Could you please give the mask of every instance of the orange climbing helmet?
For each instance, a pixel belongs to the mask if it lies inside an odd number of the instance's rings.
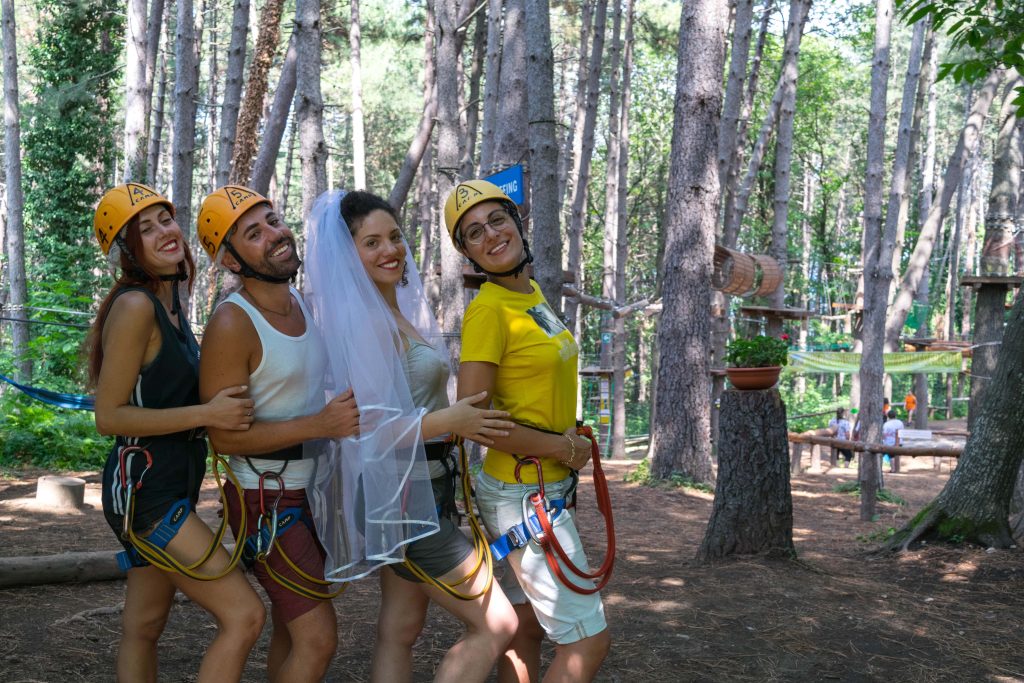
[[[254,190],[238,185],[226,185],[216,190],[204,199],[199,212],[197,229],[201,244],[212,260],[216,260],[219,249],[225,238],[239,218],[252,207],[264,203],[272,207],[272,201]]]
[[[95,236],[104,254],[108,255],[112,245],[120,233],[130,220],[146,208],[158,204],[166,205],[173,218],[175,211],[174,207],[168,199],[152,188],[143,184],[129,182],[112,188],[104,194],[97,206],[94,215],[94,228]]]
[[[517,206],[499,187],[488,181],[478,179],[461,182],[450,193],[446,201],[444,211],[446,226],[451,239],[458,246],[462,240],[456,238],[455,232],[464,214],[476,205],[486,201],[497,201],[507,206],[518,227],[520,223]]]

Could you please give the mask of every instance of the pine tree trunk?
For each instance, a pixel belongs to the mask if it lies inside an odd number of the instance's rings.
[[[498,102],[495,147],[493,165],[495,171],[519,163],[527,153],[528,128],[527,123],[527,91],[526,74],[527,68],[525,22],[525,0],[506,0],[500,71],[500,97]]]
[[[231,164],[240,108],[248,33],[248,21],[250,9],[250,0],[233,0],[232,24],[221,116],[215,185],[219,188],[228,183],[230,176]]]
[[[890,549],[906,549],[920,540],[976,543],[987,547],[1008,548],[1014,544],[1008,521],[1010,503],[1024,455],[1024,401],[1020,401],[1020,379],[1024,374],[1024,297],[1018,297],[1003,334],[997,362],[989,388],[981,398],[981,405],[957,466],[941,493],[896,534],[888,545]]]
[[[260,13],[258,33],[245,87],[245,92],[239,112],[231,162],[230,183],[246,185],[250,183],[252,159],[256,152],[259,124],[263,109],[263,102],[268,86],[268,73],[279,43],[280,25],[283,8],[283,0],[267,0]],[[310,16],[300,16],[300,8],[306,5],[301,3],[296,10],[296,24],[294,32],[303,36],[303,41],[296,37],[298,70],[302,70],[302,42],[309,39],[306,31],[314,30],[300,22],[315,20],[316,41],[319,41],[319,3],[314,10],[306,9]],[[319,42],[307,48],[316,52],[317,62],[311,67],[316,69],[317,81],[319,72]],[[297,76],[297,80],[301,81],[301,76]]]
[[[362,190],[366,188],[366,159],[362,93],[361,46],[361,29],[360,25],[359,0],[350,0],[351,21],[349,27],[351,95],[353,179],[353,187],[357,190]]]
[[[456,63],[460,57],[457,48],[456,34],[458,23],[456,0],[435,0],[436,41],[435,74],[437,82],[437,127],[436,166],[441,172],[436,174],[437,182],[438,216],[443,216],[443,205],[455,184],[454,178],[442,170],[458,168],[460,155],[459,142],[458,81]],[[450,238],[439,239],[441,258],[440,310],[443,316],[442,327],[447,336],[453,367],[457,367],[460,355],[459,336],[464,308],[462,266],[464,259],[455,249]]]
[[[937,66],[934,32],[929,18],[922,61],[924,75],[919,82],[919,100],[915,110],[915,131],[919,131],[920,121],[926,121],[924,154],[919,156],[921,163],[921,184],[918,220],[927,215],[930,208],[934,174],[935,140],[934,128],[935,122],[935,78]],[[926,338],[930,335],[930,284],[931,272],[929,259],[924,268],[921,281],[916,291],[914,303],[918,313],[918,324],[915,337]],[[919,404],[914,416],[914,428],[927,430],[930,400],[928,375],[921,373],[913,376],[913,391]],[[927,108],[927,119],[923,114]],[[920,136],[915,133],[915,140]]]
[[[403,206],[430,141],[438,111],[438,94],[437,90],[434,49],[434,38],[436,22],[435,13],[428,2],[424,41],[423,94],[424,106],[417,132],[411,143],[388,199],[390,203],[397,211]]]
[[[754,0],[736,0],[734,25],[728,73],[719,139],[718,159],[719,179],[721,187],[726,187],[730,170],[730,164],[737,146],[737,137],[742,110],[752,29],[753,9]]]
[[[565,206],[570,171],[581,153],[582,138],[581,134],[586,113],[590,36],[593,20],[594,0],[584,0],[580,6],[580,35],[577,60],[576,88],[573,103],[573,123],[568,128],[563,146],[564,153],[560,159],[559,180],[559,207]]]
[[[276,169],[277,161],[295,94],[297,78],[297,60],[298,54],[294,33],[290,38],[277,85],[274,92],[274,99],[265,124],[257,156],[253,165],[251,187],[262,194],[267,195]]]
[[[525,7],[526,19],[526,34],[532,36],[527,47],[527,65],[529,140],[531,222],[531,241],[535,256],[534,269],[535,277],[552,309],[560,316],[562,307],[562,247],[557,182],[558,153],[554,107],[554,68],[550,26],[549,0],[528,0]]]
[[[211,23],[209,33],[207,63],[207,91],[206,95],[210,104],[205,109],[206,148],[207,160],[206,168],[207,172],[207,189],[202,189],[201,193],[209,192],[216,188],[217,151],[217,137],[215,133],[218,129],[216,102],[218,98],[218,89],[220,74],[218,50],[218,6],[216,0],[207,0],[212,6],[209,12]]]
[[[500,88],[502,44],[503,0],[487,0],[487,43],[483,115],[479,174],[482,176],[491,174],[494,170],[494,155],[497,138],[496,134]]]
[[[464,137],[465,142],[460,167],[460,174],[462,178],[471,178],[474,174],[475,166],[476,145],[480,124],[480,89],[486,55],[487,21],[486,13],[482,9],[476,12],[474,21],[473,46],[469,84],[468,102],[466,108],[465,132]]]
[[[321,60],[320,0],[298,0],[296,11],[297,80],[296,87],[296,124],[298,128],[302,185],[302,221],[308,217],[315,199],[327,189],[327,150],[323,129],[323,102],[321,93],[320,76],[322,67]]]
[[[125,86],[124,169],[123,180],[139,182],[146,178],[145,164],[148,147],[146,136],[146,104],[148,97],[146,86],[148,49],[146,44],[147,34],[147,7],[146,0],[129,0],[127,4],[127,24],[125,28],[126,57],[125,68]]]
[[[567,232],[568,250],[567,266],[573,273],[577,287],[582,291],[582,250],[587,194],[594,143],[595,128],[604,48],[607,8],[607,0],[597,0],[595,12],[587,81],[586,110],[582,119],[577,118],[577,123],[582,123],[582,128],[577,128],[575,136],[579,141],[579,154],[574,153],[573,168],[567,183],[571,188],[571,215]],[[567,325],[579,339],[578,300],[574,299],[566,301],[565,312]]]
[[[24,307],[28,303],[25,256],[21,151],[16,18],[13,0],[0,0],[0,12],[2,23],[2,33],[5,135],[4,133],[4,174],[6,201],[5,257],[7,262],[9,294],[7,305],[13,317],[24,319],[28,317]],[[24,383],[32,383],[32,362],[27,354],[31,337],[28,323],[14,322],[12,326],[12,350],[15,361],[17,379]]]
[[[679,37],[674,123],[665,228],[663,307],[658,333],[659,352],[663,361],[659,363],[650,448],[653,475],[663,479],[675,471],[702,483],[712,481],[709,428],[710,394],[708,358],[710,349],[708,315],[713,250],[718,200],[717,165],[717,138],[722,94],[721,87],[728,8],[714,0],[696,0],[683,4]]]
[[[793,517],[789,470],[789,448],[786,429],[786,409],[777,388],[764,391],[741,391],[730,389],[722,393],[718,458],[719,467],[713,509],[697,559],[703,563],[733,555],[766,554],[769,558],[788,559],[796,556],[793,540]]]
[[[892,0],[876,0],[874,53],[872,71],[864,198],[864,250],[862,258],[864,278],[864,307],[862,331],[863,348],[859,375],[861,436],[866,441],[877,444],[881,441],[883,382],[883,358],[885,313],[892,273],[892,254],[894,247],[895,225],[882,228],[882,191],[885,156],[885,135],[887,90],[890,65],[890,42],[893,6]],[[876,506],[876,496],[880,483],[878,459],[874,457],[861,457],[858,476],[861,489],[860,519],[868,522],[873,518]]]
[[[147,163],[149,159],[148,151],[152,144],[150,139],[151,131],[152,100],[156,75],[161,37],[163,33],[163,25],[168,20],[165,16],[166,8],[165,0],[153,0],[148,13],[146,33],[146,71],[145,118],[147,145]],[[152,183],[152,174],[147,164],[147,177]]]
[[[172,156],[172,189],[170,198],[176,209],[175,219],[185,232],[190,232],[193,224],[191,217],[191,198],[193,182],[196,118],[196,102],[198,93],[195,25],[193,19],[193,0],[179,0],[177,7],[175,50],[175,77]]]
[[[159,60],[159,79],[151,112],[152,120],[148,144],[147,165],[147,178],[150,184],[154,185],[158,184],[157,179],[161,156],[161,151],[165,114],[167,82],[168,78],[167,69],[167,57],[161,53]],[[169,23],[169,17],[164,22],[165,32]],[[169,42],[165,33],[165,43]]]
[[[895,338],[903,328],[914,293],[917,289],[925,266],[931,257],[936,235],[944,219],[966,163],[977,147],[987,114],[1004,73],[1000,68],[990,74],[978,92],[964,127],[961,132],[956,146],[950,157],[944,176],[938,188],[937,201],[933,201],[928,214],[921,227],[919,235],[898,292],[890,308],[885,327],[887,338]]]

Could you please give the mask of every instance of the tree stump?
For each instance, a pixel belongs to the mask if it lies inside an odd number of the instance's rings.
[[[38,503],[50,508],[67,508],[78,509],[83,505],[85,481],[79,478],[66,476],[44,475],[37,480],[37,487],[36,498]]]
[[[698,553],[698,561],[708,561],[735,554],[765,554],[770,557],[790,558],[795,556],[792,534],[793,522],[785,407],[777,388],[761,391],[726,390],[721,397],[718,474],[713,509],[702,545]]]

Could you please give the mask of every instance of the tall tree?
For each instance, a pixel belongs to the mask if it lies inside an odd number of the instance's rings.
[[[882,201],[885,148],[886,107],[890,62],[890,46],[893,4],[892,0],[877,0],[875,7],[874,54],[872,63],[866,173],[864,188],[864,250],[862,256],[864,279],[864,307],[862,327],[863,348],[859,376],[861,389],[859,407],[862,439],[874,443],[881,442],[883,379],[883,360],[885,313],[892,273],[892,254],[895,236],[895,225],[883,228]],[[880,473],[878,459],[872,456],[860,458],[859,478],[861,490],[860,518],[868,522],[874,515]]]
[[[713,249],[718,200],[717,165],[717,136],[722,96],[721,87],[727,14],[725,5],[715,0],[696,0],[682,4],[669,186],[666,212],[663,309],[657,336],[661,356],[651,436],[652,474],[663,479],[676,471],[703,483],[712,479],[710,451],[708,354],[710,349],[708,315]]]
[[[361,38],[360,7],[359,0],[350,0],[350,21],[349,28],[350,60],[352,148],[353,172],[353,189],[361,190],[366,188],[366,155],[363,110],[361,54]]]
[[[497,113],[501,84],[502,27],[503,21],[503,0],[487,0],[487,43],[483,115],[479,174],[488,175],[494,171],[494,153],[497,135]]]
[[[527,77],[528,121],[532,243],[535,256],[534,273],[544,295],[556,314],[560,314],[562,294],[562,247],[557,176],[558,152],[554,106],[554,62],[551,39],[549,0],[527,0],[525,8],[526,20],[526,34],[532,37],[527,46]]]
[[[400,210],[404,203],[426,152],[429,146],[438,110],[438,100],[436,87],[434,38],[436,22],[432,4],[428,2],[424,27],[423,92],[424,103],[419,125],[403,161],[394,185],[388,197],[389,202],[396,210]]]
[[[718,162],[720,187],[725,189],[737,141],[737,137],[747,73],[747,67],[752,30],[753,10],[754,0],[737,0],[736,4],[728,73],[719,139]]]
[[[267,194],[274,173],[296,88],[297,74],[297,51],[294,32],[289,41],[284,60],[282,64],[278,82],[274,92],[274,99],[261,137],[258,154],[253,165],[251,187],[261,193]]]
[[[193,183],[196,119],[196,103],[198,95],[196,36],[192,0],[179,0],[177,7],[175,49],[174,130],[172,157],[172,189],[170,198],[175,205],[177,222],[188,230],[191,226],[191,199]]]
[[[320,0],[297,0],[295,31],[297,51],[296,120],[299,137],[302,186],[302,221],[308,217],[315,198],[327,190],[327,150],[323,128],[323,106],[320,77],[322,68],[321,61]]]
[[[25,256],[21,153],[17,44],[17,31],[13,0],[1,0],[0,7],[2,28],[5,136],[4,134],[4,173],[7,213],[6,218],[5,251],[8,273],[9,294],[8,303],[14,318],[27,318],[25,306],[28,302]],[[32,380],[32,362],[29,354],[30,330],[27,322],[15,321],[12,327],[12,348],[19,381],[29,384]]]
[[[146,123],[148,92],[147,87],[148,59],[149,53],[146,42],[147,38],[147,7],[146,0],[128,0],[127,7],[125,82],[124,169],[123,180],[128,181],[141,181],[145,179],[145,166],[148,147],[146,136]]]
[[[250,10],[250,0],[233,0],[232,23],[224,88],[215,182],[216,188],[227,184],[230,178],[231,162],[237,127],[242,91],[248,32],[248,18]]]
[[[230,182],[244,184],[249,184],[252,160],[256,152],[257,132],[268,85],[268,75],[280,38],[280,23],[283,7],[283,0],[267,0],[260,13],[259,30],[247,79],[244,98],[239,112],[231,166]],[[296,7],[296,33],[300,32],[300,5]],[[301,72],[301,46],[297,46],[299,68]],[[319,21],[319,4],[312,17]],[[319,56],[319,43],[315,47]],[[319,63],[316,68],[319,75]]]

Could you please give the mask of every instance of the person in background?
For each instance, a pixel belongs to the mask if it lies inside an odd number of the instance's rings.
[[[913,421],[917,406],[917,400],[916,396],[912,391],[908,391],[905,397],[904,402],[907,415],[907,422],[913,422]]]
[[[883,444],[889,446],[896,446],[900,445],[900,430],[904,429],[905,425],[902,421],[898,419],[895,410],[890,410],[887,414],[888,419],[883,425]],[[883,465],[888,465],[891,473],[891,458],[890,454],[885,454],[883,458]]]
[[[849,440],[852,432],[852,426],[850,422],[846,417],[846,412],[845,408],[837,408],[836,415],[829,423],[829,427],[833,430],[834,439]],[[837,448],[838,452],[844,459],[843,466],[849,468],[853,459],[853,453],[851,449],[847,448]]]

